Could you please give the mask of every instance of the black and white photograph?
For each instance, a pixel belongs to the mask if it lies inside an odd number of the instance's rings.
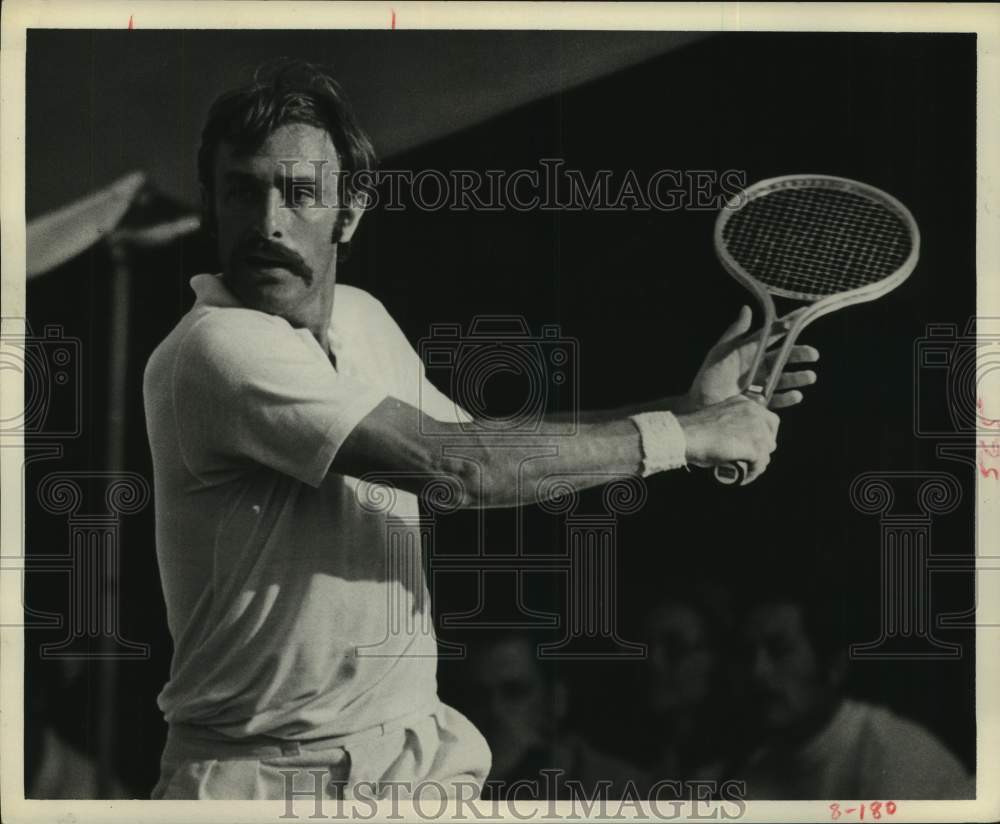
[[[2,816],[5,821],[584,820],[988,821],[998,817],[996,709],[1000,566],[995,518],[1000,489],[1000,299],[996,105],[1000,6],[895,5],[506,3],[20,3],[3,7],[2,565]],[[260,802],[201,807],[183,801]]]

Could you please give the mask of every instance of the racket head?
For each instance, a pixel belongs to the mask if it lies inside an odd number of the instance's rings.
[[[871,185],[846,178],[817,174],[795,174],[759,180],[730,199],[717,217],[714,234],[716,253],[728,272],[753,291],[811,303],[828,302],[843,305],[875,299],[901,284],[913,271],[919,258],[920,232],[912,213],[894,197]]]

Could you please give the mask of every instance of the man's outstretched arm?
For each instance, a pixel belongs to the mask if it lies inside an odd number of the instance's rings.
[[[448,478],[460,484],[462,506],[469,508],[510,507],[536,503],[546,497],[547,482],[555,477],[579,490],[606,483],[612,476],[634,474],[659,467],[657,456],[674,455],[673,467],[689,463],[708,466],[740,460],[750,464],[749,481],[763,472],[776,445],[778,417],[758,403],[738,396],[694,412],[675,415],[659,411],[642,427],[629,416],[604,422],[580,424],[573,435],[565,435],[565,427],[543,425],[522,438],[435,420],[396,398],[386,398],[367,415],[344,440],[333,461],[330,472],[362,478],[371,475],[419,495],[430,478]]]

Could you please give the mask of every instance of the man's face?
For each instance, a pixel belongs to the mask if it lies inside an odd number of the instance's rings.
[[[655,712],[668,712],[697,706],[709,696],[718,658],[707,637],[704,622],[695,610],[682,604],[666,604],[653,609],[646,622],[646,640],[648,647],[647,689],[650,708]]]
[[[517,749],[535,742],[545,735],[552,710],[549,694],[532,645],[522,639],[515,638],[493,644],[480,651],[471,662],[472,678],[469,714],[494,749]]]
[[[218,250],[227,285],[246,306],[286,318],[294,326],[313,326],[332,306],[336,269],[336,239],[348,241],[357,223],[358,214],[344,210],[340,229],[338,225],[337,190],[338,156],[328,133],[311,125],[289,124],[276,129],[252,155],[235,156],[231,145],[224,142],[217,148],[214,171],[214,204],[218,236]]]
[[[750,692],[760,724],[773,731],[784,730],[802,721],[818,710],[830,698],[831,688],[829,673],[808,637],[800,608],[793,604],[773,604],[755,607],[746,619],[744,640]]]

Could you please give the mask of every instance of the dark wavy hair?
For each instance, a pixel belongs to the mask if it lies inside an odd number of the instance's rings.
[[[742,595],[742,611],[744,615],[752,609],[786,604],[799,608],[804,630],[816,653],[827,663],[846,656],[852,638],[858,630],[857,619],[853,614],[856,610],[844,594],[851,591],[842,572],[828,565],[824,565],[813,571],[783,570],[770,576]]]
[[[248,84],[220,95],[212,104],[202,134],[198,157],[198,178],[205,194],[204,224],[209,233],[215,232],[214,195],[214,167],[217,148],[222,141],[229,144],[238,156],[253,153],[276,129],[289,124],[306,124],[325,130],[331,137],[343,174],[338,175],[338,203],[348,203],[357,190],[353,182],[354,173],[373,170],[377,162],[373,144],[358,123],[340,87],[324,67],[300,59],[280,58],[259,66]],[[342,224],[338,218],[335,235]]]

